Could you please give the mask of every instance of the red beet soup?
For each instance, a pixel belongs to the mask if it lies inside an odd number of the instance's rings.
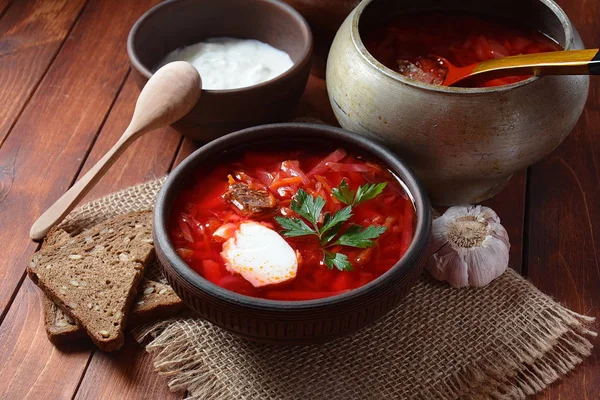
[[[169,234],[173,245],[180,257],[199,274],[216,285],[244,295],[275,300],[311,300],[344,293],[374,280],[394,266],[407,250],[412,240],[415,222],[415,209],[400,180],[383,165],[367,157],[342,149],[319,150],[312,147],[302,147],[291,152],[278,149],[250,150],[219,161],[219,165],[198,170],[194,181],[177,198],[171,211]],[[260,247],[260,251],[253,251],[252,245]]]
[[[543,34],[532,29],[528,29],[507,21],[500,21],[481,17],[447,14],[419,14],[400,15],[379,26],[368,29],[362,35],[366,47],[371,54],[387,67],[409,78],[427,83],[442,85],[449,67],[442,57],[457,67],[462,67],[488,60],[510,56],[563,50],[556,42]],[[513,76],[483,81],[479,80],[472,86],[477,87],[499,86],[518,82],[531,76]]]

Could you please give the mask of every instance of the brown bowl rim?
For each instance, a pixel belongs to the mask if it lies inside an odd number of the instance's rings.
[[[431,206],[425,190],[416,176],[405,163],[382,143],[342,129],[324,125],[301,123],[281,123],[252,127],[228,134],[201,147],[189,156],[169,174],[158,195],[154,211],[153,229],[155,244],[179,276],[190,285],[219,300],[249,309],[288,312],[310,309],[318,309],[346,303],[368,295],[385,285],[385,281],[395,275],[406,276],[416,267],[423,252],[428,250],[432,217]],[[289,140],[291,136],[293,141],[319,141],[330,140],[334,143],[342,143],[352,146],[377,159],[393,171],[405,185],[409,196],[413,202],[416,210],[416,222],[413,240],[406,253],[386,272],[369,283],[342,294],[314,300],[288,301],[264,299],[243,295],[223,288],[205,279],[185,263],[177,254],[169,239],[167,226],[168,222],[167,211],[172,200],[178,194],[170,189],[196,169],[201,162],[223,151],[238,148],[243,144]]]
[[[267,81],[254,85],[236,89],[220,90],[216,90],[202,89],[202,91],[221,94],[236,93],[263,88],[277,81],[294,75],[300,72],[306,62],[310,61],[313,50],[313,37],[312,32],[307,22],[302,15],[293,8],[287,4],[279,1],[271,0],[250,0],[259,3],[269,3],[281,9],[295,19],[302,28],[306,43],[304,51],[299,59],[295,61],[292,67],[283,73]],[[179,4],[189,0],[170,0],[155,5],[138,18],[132,27],[128,35],[127,44],[127,52],[131,63],[135,69],[147,79],[153,75],[152,71],[144,64],[138,58],[134,43],[135,38],[139,30],[147,21],[150,16],[162,11],[166,8],[179,6]]]

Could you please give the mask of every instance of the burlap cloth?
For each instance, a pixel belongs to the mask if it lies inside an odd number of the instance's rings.
[[[426,273],[400,306],[381,320],[353,335],[320,346],[288,347],[255,344],[238,338],[197,317],[179,317],[144,326],[133,332],[135,339],[153,354],[156,371],[168,377],[171,390],[186,390],[190,398],[207,399],[443,399],[521,399],[538,392],[567,373],[590,354],[592,345],[588,339],[597,335],[587,327],[594,319],[570,311],[542,293],[511,269],[483,289],[453,289],[446,284],[433,281]],[[72,213],[62,225],[73,233],[120,213],[151,208],[164,178],[130,188],[85,205]],[[152,266],[150,273],[157,276],[157,270]]]

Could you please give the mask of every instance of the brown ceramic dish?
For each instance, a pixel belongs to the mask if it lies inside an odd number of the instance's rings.
[[[227,36],[260,40],[288,53],[295,64],[292,68],[276,78],[258,85],[234,90],[203,90],[200,100],[193,110],[173,126],[193,140],[208,141],[229,132],[251,126],[282,120],[291,112],[302,95],[310,71],[313,42],[311,31],[303,17],[290,6],[274,0],[174,0],[159,4],[144,14],[135,24],[130,32],[128,40],[128,51],[135,80],[142,88],[160,61],[169,53],[178,48],[196,43],[206,38]]]
[[[301,124],[273,124],[246,129],[218,139],[204,146],[191,155],[170,174],[157,199],[154,216],[154,240],[157,254],[164,273],[171,285],[184,302],[207,320],[245,338],[257,341],[281,344],[306,344],[326,341],[354,331],[381,317],[397,305],[408,292],[419,276],[427,259],[431,226],[431,213],[427,195],[413,174],[400,159],[379,143],[341,129],[321,125]],[[250,297],[226,290],[206,280],[190,268],[177,254],[170,241],[167,228],[172,204],[199,168],[208,163],[212,165],[225,155],[252,146],[275,145],[293,147],[295,143],[310,143],[340,146],[372,156],[387,166],[405,183],[407,191],[415,203],[416,219],[414,239],[406,253],[389,271],[367,284],[344,294],[317,300],[301,301],[279,301]]]

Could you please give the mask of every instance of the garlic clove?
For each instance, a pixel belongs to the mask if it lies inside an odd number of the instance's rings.
[[[451,248],[451,246],[445,246],[432,256],[436,260],[428,270],[435,279],[449,282],[454,287],[461,287],[468,286],[469,282],[468,277],[468,268],[466,263],[460,257],[458,253]]]
[[[496,213],[489,207],[464,205],[451,207],[441,216],[433,221],[433,247],[435,251],[429,260],[427,268],[435,279],[447,281],[454,287],[477,286],[485,286],[504,272],[508,265],[510,245],[508,235]]]
[[[508,262],[508,253],[506,250],[506,245],[496,238],[489,237],[483,247],[474,248],[465,253],[465,264],[475,267],[469,269],[469,277],[468,281],[469,286],[481,287],[486,285],[499,276],[507,270]]]

